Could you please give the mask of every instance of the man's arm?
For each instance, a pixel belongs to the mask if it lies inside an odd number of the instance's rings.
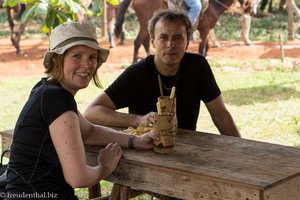
[[[116,111],[116,107],[115,105],[106,93],[102,93],[88,106],[84,114],[84,117],[89,121],[95,124],[99,124],[108,126],[125,127],[132,126],[136,125],[137,116],[119,112]]]
[[[149,126],[149,125],[154,123],[154,119],[155,113],[151,112],[146,115],[142,116],[143,115],[130,114],[118,112],[116,111],[116,107],[112,100],[110,98],[106,93],[102,93],[89,105],[84,114],[84,117],[89,121],[95,124],[99,124],[107,126],[124,127],[134,126],[135,127],[142,125]]]
[[[218,97],[211,101],[205,104],[211,116],[214,123],[222,135],[226,135],[238,137],[242,137],[241,136],[237,127],[236,126],[234,121],[231,115],[227,109],[226,108],[222,98],[220,94]]]

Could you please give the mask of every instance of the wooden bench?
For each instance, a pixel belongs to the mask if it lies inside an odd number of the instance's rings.
[[[9,130],[0,131],[1,139],[1,147],[2,151],[3,151],[10,148],[12,142],[13,134],[14,129],[13,131],[13,129],[9,129]],[[9,154],[6,154],[7,157],[9,157]]]

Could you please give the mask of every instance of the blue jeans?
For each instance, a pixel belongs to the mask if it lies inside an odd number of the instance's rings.
[[[195,26],[201,10],[202,8],[201,0],[184,0],[186,6],[188,10],[188,15],[191,21],[193,26]]]

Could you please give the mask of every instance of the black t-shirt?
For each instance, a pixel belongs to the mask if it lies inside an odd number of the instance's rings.
[[[178,72],[175,76],[167,77],[160,75],[164,86],[163,91],[165,96],[170,95],[171,87],[175,85],[176,89],[177,107],[177,113],[178,127],[185,129],[195,130],[200,108],[200,101],[207,103],[219,96],[221,93],[207,60],[199,54],[185,53],[180,65],[180,68]],[[155,67],[154,60],[154,56],[150,55],[145,59],[127,68],[105,91],[114,103],[117,109],[127,107],[129,108],[129,113],[144,115],[152,111],[156,111],[156,105],[157,99],[160,95],[158,80],[158,72]]]
[[[8,175],[9,183],[7,187],[7,199],[46,199],[56,199],[78,199],[74,194],[74,189],[65,181],[60,163],[49,133],[49,125],[62,114],[69,110],[73,111],[77,114],[77,106],[75,101],[73,95],[59,85],[47,80],[45,77],[35,85],[30,94],[29,98],[20,114],[14,130],[13,142],[11,148]],[[19,198],[12,198],[17,196]]]

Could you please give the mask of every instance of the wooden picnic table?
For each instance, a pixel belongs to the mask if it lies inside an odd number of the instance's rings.
[[[122,185],[138,190],[148,191],[184,199],[195,200],[267,200],[300,200],[300,149],[292,147],[255,141],[227,136],[206,133],[179,129],[176,139],[175,151],[170,154],[160,154],[156,153],[151,150],[144,150],[124,149],[124,154],[117,168],[107,180]],[[87,164],[94,165],[99,151],[103,147],[86,145]],[[6,133],[0,133],[5,138],[8,134]]]

